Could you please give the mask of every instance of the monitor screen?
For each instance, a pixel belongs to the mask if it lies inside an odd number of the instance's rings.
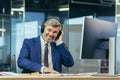
[[[108,50],[109,52],[109,38],[112,37],[116,37],[117,33],[117,24],[112,22],[102,20],[98,19],[86,18],[84,18],[84,23],[82,29],[82,36],[80,52],[80,58],[83,59],[108,59],[109,54]]]

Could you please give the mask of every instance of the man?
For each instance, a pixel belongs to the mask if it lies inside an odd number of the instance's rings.
[[[65,67],[69,67],[73,66],[74,62],[72,57],[68,49],[65,44],[62,40],[63,34],[64,34],[62,30],[61,29],[61,24],[57,19],[53,18],[48,18],[43,24],[41,30],[42,35],[41,33],[41,35],[35,38],[27,39],[24,40],[23,45],[21,49],[20,54],[18,58],[18,66],[24,70],[21,72],[26,73],[36,72],[45,73],[60,73],[62,70],[62,65],[67,66]],[[46,58],[44,56],[46,52],[48,53],[48,64],[46,67],[45,63],[46,63],[44,59]],[[44,51],[46,43],[49,45],[47,47],[47,51],[45,51]],[[58,35],[59,33],[59,37]]]

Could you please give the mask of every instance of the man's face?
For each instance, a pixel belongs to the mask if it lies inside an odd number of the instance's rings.
[[[44,29],[44,31],[42,35],[44,40],[47,42],[50,42],[56,38],[59,31],[60,31],[60,27],[54,27],[50,25],[46,25]]]

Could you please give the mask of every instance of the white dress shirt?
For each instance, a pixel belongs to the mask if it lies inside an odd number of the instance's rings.
[[[41,43],[41,54],[42,52],[41,56],[42,60],[41,58],[42,61],[42,65],[44,66],[44,53],[45,45],[47,42],[43,40],[42,36],[40,36],[41,41],[40,39]],[[49,68],[53,68],[52,64],[52,60],[51,47],[50,43],[48,43],[48,60]]]
[[[41,58],[42,62],[42,64],[43,66],[40,71],[42,74],[43,72],[43,70],[45,66],[44,65],[44,54],[45,44],[48,42],[44,41],[44,40],[42,36],[40,36],[41,46],[41,51],[42,55],[41,53],[42,60]],[[51,53],[52,48],[50,43],[48,43],[48,60],[49,68],[53,69],[52,57],[52,53],[51,55],[52,51]],[[63,41],[62,41],[59,43],[55,45],[59,45],[63,43]]]

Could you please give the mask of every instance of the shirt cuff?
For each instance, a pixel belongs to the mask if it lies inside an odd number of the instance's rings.
[[[59,45],[63,43],[63,41],[60,41],[60,42],[55,45]]]
[[[42,66],[40,72],[43,74],[44,73],[43,68],[44,70],[45,66]]]

